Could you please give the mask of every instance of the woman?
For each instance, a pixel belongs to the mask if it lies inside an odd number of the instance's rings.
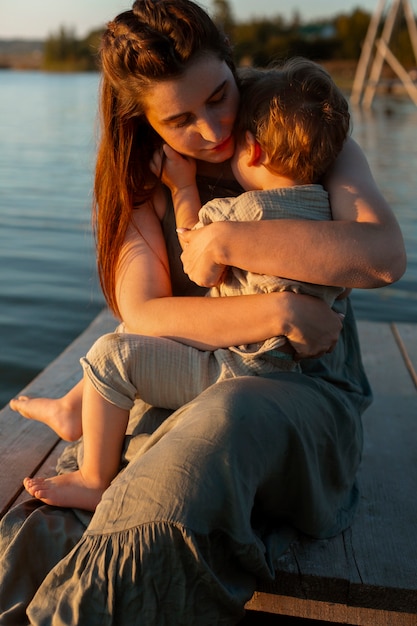
[[[186,247],[181,257],[169,197],[149,171],[150,158],[161,139],[179,152],[197,158],[201,199],[239,193],[226,163],[233,153],[232,129],[239,100],[230,48],[206,14],[189,0],[140,0],[110,23],[103,39],[102,134],[96,173],[96,218],[99,270],[106,299],[130,332],[171,337],[205,349],[259,341],[284,333],[301,358],[331,352],[320,359],[302,361],[302,372],[228,380],[213,386],[173,415],[139,405],[132,419],[133,436],[126,452],[128,465],[107,490],[92,519],[82,512],[49,507],[33,501],[12,511],[3,521],[0,591],[0,624],[93,626],[97,624],[195,625],[234,624],[242,617],[244,604],[252,596],[257,576],[272,577],[274,559],[287,548],[290,526],[316,537],[329,537],[351,523],[357,497],[355,478],[362,447],[361,413],[370,402],[370,390],[362,367],[354,322],[347,299],[339,302],[339,310],[346,314],[340,338],[341,318],[316,299],[291,293],[211,299],[202,297],[187,276],[204,287],[217,284],[228,264],[252,271],[347,287],[376,287],[396,280],[404,270],[404,251],[398,225],[375,186],[362,152],[349,140],[327,181],[335,221],[326,223],[280,221],[276,229],[271,223],[217,223],[184,235]],[[42,401],[51,421],[63,410],[79,411],[80,384],[61,403]],[[41,405],[24,400],[15,407],[33,418]],[[31,553],[33,542],[38,546],[35,559]],[[296,243],[303,256],[292,254]]]

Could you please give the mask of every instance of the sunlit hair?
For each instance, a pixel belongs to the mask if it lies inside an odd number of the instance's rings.
[[[96,240],[98,269],[101,286],[110,308],[119,316],[115,290],[115,280],[117,264],[126,232],[131,219],[132,208],[151,198],[156,180],[149,170],[150,159],[159,142],[159,138],[147,122],[144,113],[144,99],[149,89],[157,82],[182,76],[192,62],[209,54],[214,54],[234,71],[231,48],[225,36],[216,26],[204,10],[189,0],[136,0],[131,10],[122,13],[109,23],[102,39],[100,54],[102,77],[100,100],[100,137],[95,176],[93,222]]]
[[[235,128],[237,142],[245,142],[245,131],[251,131],[269,158],[268,170],[297,180],[302,184],[317,183],[337,157],[350,130],[350,116],[347,101],[326,70],[318,64],[303,58],[294,58],[280,66],[266,71],[249,69],[242,72],[240,78],[241,103]]]

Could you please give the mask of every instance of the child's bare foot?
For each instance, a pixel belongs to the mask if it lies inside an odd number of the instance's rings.
[[[82,431],[81,416],[75,408],[67,401],[65,396],[59,399],[43,398],[33,398],[26,396],[21,396],[11,400],[10,405],[11,409],[20,413],[23,417],[44,423],[57,433],[61,438],[67,441],[76,441],[81,437]]]
[[[95,511],[96,507],[100,501],[105,488],[91,487],[85,480],[80,470],[73,472],[49,478],[25,478],[23,482],[25,489],[34,497],[50,505],[64,507],[79,508],[90,511]]]

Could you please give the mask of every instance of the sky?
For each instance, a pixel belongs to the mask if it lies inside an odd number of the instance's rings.
[[[61,26],[73,29],[77,37],[83,37],[91,31],[102,26],[120,12],[131,7],[132,0],[0,0],[0,39],[22,38],[27,39],[45,39],[51,34],[57,33]],[[371,13],[379,6],[380,0],[294,0],[290,2],[285,0],[238,0],[228,0],[235,19],[245,21],[255,16],[264,17],[280,15],[290,20],[296,10],[304,21],[349,12],[358,7]],[[199,0],[199,4],[211,11],[211,0]],[[417,0],[413,0],[412,5],[416,13]],[[386,7],[393,3],[388,0]]]

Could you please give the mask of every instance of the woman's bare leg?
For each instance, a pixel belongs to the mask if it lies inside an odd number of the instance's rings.
[[[82,422],[81,417],[82,411],[83,379],[66,394],[60,398],[55,399],[49,398],[34,398],[26,396],[20,396],[10,401],[10,407],[26,418],[35,420],[44,423],[54,430],[61,438],[67,441],[76,441],[82,434]]]
[[[120,408],[108,402],[97,392],[86,376],[83,388],[82,413],[82,424],[84,444],[84,458],[82,466],[78,471],[45,479],[41,478],[25,478],[24,485],[27,491],[33,496],[50,505],[79,508],[94,511],[102,496],[119,469],[122,447],[129,417],[129,411]]]

